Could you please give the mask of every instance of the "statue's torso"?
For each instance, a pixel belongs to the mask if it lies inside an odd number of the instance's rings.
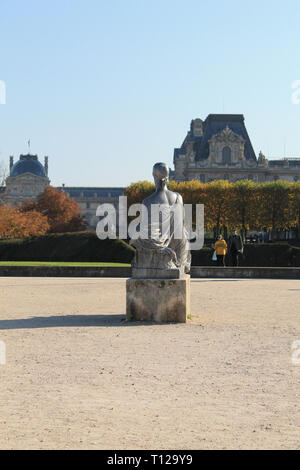
[[[146,224],[146,237],[142,237],[132,242],[136,249],[135,257],[132,264],[134,277],[168,277],[174,270],[178,273],[178,277],[182,276],[189,270],[190,264],[190,254],[187,250],[187,240],[183,228],[183,203],[182,198],[178,193],[170,191],[166,188],[162,188],[144,200],[143,204],[147,210],[143,213],[142,218]],[[153,213],[154,205],[165,206],[161,209],[169,225],[165,226]],[[180,239],[174,239],[174,231],[179,221],[180,223]],[[174,219],[175,217],[174,210],[176,210],[176,214],[181,219],[175,223]]]

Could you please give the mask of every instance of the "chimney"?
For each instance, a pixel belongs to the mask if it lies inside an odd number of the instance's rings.
[[[44,164],[46,176],[48,176],[48,156],[45,156],[44,160]]]
[[[12,156],[11,155],[9,160],[9,164],[10,174],[14,163],[14,157]]]
[[[193,136],[197,137],[201,137],[203,134],[203,122],[201,119],[197,118],[197,119],[192,120],[191,125],[191,132]]]

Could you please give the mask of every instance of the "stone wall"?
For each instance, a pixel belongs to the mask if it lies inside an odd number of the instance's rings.
[[[119,267],[96,267],[64,266],[2,266],[0,268],[0,277],[84,277],[88,277],[92,278],[99,277],[106,277],[127,278],[131,277],[131,268],[123,266]],[[191,269],[191,278],[242,278],[265,279],[300,279],[300,268],[280,267],[227,267],[193,266]]]

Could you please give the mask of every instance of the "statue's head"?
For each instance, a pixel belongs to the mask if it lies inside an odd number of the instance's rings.
[[[158,181],[165,183],[168,181],[169,174],[169,170],[168,166],[164,163],[158,162],[160,163],[156,163],[153,168],[153,175],[155,182]]]

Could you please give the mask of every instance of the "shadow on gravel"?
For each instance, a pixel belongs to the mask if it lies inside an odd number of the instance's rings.
[[[191,278],[191,282],[227,282],[240,282],[252,280],[250,278],[248,279],[228,279],[224,278],[212,279],[201,279]]]
[[[146,326],[158,324],[154,322],[127,322],[125,315],[117,314],[108,314],[106,315],[67,315],[43,317],[34,317],[22,319],[4,320],[0,320],[0,330],[29,329],[59,327],[109,327],[132,326]]]

